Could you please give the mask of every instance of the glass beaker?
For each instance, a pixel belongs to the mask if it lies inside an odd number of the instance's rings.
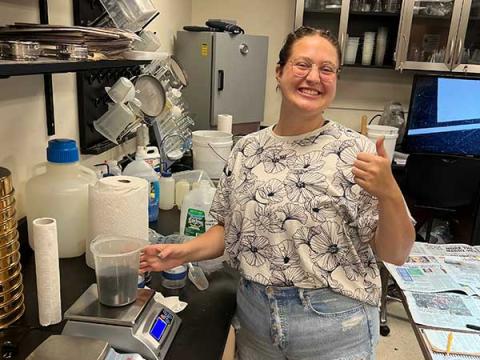
[[[90,248],[94,257],[96,275],[98,290],[98,298],[100,303],[108,306],[117,307],[127,305],[135,301],[137,296],[137,287],[139,266],[140,252],[143,247],[147,245],[146,241],[140,239],[122,236],[115,236],[99,235],[90,243]]]

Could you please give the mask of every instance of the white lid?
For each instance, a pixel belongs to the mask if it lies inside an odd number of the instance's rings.
[[[142,160],[146,158],[147,156],[147,150],[145,146],[137,146],[137,150],[135,155],[135,159],[138,160]]]

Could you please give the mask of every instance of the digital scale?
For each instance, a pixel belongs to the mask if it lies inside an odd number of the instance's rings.
[[[137,353],[150,360],[162,360],[165,356],[181,323],[181,319],[169,309],[153,299],[155,291],[150,289],[138,289],[136,302],[128,305],[119,307],[111,307],[103,305],[98,301],[97,284],[92,284],[64,314],[64,318],[68,320],[61,334],[75,336],[81,336],[105,340],[114,349],[129,353]]]

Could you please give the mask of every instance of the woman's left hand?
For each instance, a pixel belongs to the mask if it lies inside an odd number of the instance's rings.
[[[369,193],[380,200],[396,193],[399,189],[393,176],[391,169],[391,163],[384,147],[384,138],[380,138],[376,142],[377,155],[369,153],[362,152],[357,155],[357,160],[354,161],[352,170],[356,183]]]

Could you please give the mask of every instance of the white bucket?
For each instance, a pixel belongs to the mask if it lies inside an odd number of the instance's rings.
[[[398,128],[390,126],[380,125],[368,125],[367,130],[367,136],[372,142],[376,143],[378,138],[384,137],[384,146],[391,163],[392,162],[395,149],[396,141],[398,137]]]
[[[219,179],[230,153],[233,142],[232,138],[232,134],[225,132],[213,130],[201,130],[192,132],[192,139],[193,165],[194,169],[200,169],[205,171],[211,179]]]

